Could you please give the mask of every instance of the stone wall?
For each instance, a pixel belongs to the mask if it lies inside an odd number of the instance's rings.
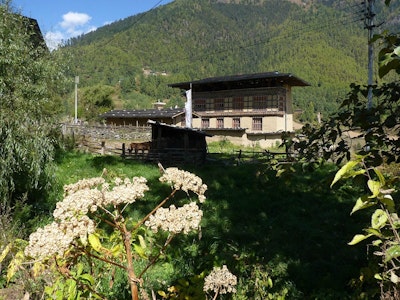
[[[62,132],[64,136],[70,136],[90,138],[96,140],[113,140],[117,141],[120,140],[121,142],[126,141],[147,141],[151,140],[151,126],[113,126],[109,125],[99,126],[95,126],[76,124],[62,124]]]
[[[74,142],[76,148],[82,151],[93,153],[115,155],[122,155],[122,144],[125,144],[125,147],[129,147],[131,142],[143,142],[151,140],[151,126],[112,126],[108,125],[102,126],[93,126],[82,124],[62,124],[62,132],[64,137],[69,138]]]

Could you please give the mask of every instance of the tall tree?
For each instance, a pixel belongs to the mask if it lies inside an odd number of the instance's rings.
[[[0,209],[6,205],[13,205],[16,199],[27,195],[29,200],[30,194],[34,191],[44,191],[50,180],[49,168],[53,159],[56,136],[54,126],[56,107],[61,107],[56,102],[55,90],[61,87],[58,83],[63,77],[58,65],[54,63],[54,55],[47,50],[36,21],[24,17],[12,11],[10,0],[0,0],[0,156]]]

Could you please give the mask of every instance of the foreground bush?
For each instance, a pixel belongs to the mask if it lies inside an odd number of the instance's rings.
[[[155,267],[157,262],[165,256],[165,250],[175,236],[181,233],[186,234],[198,229],[203,214],[198,205],[190,196],[194,194],[200,203],[204,203],[207,187],[200,178],[191,173],[174,168],[163,169],[160,165],[161,174],[160,181],[171,185],[171,192],[150,212],[145,217],[140,217],[131,210],[131,206],[144,197],[145,192],[149,190],[146,179],[142,177],[127,178],[123,179],[117,177],[112,181],[108,181],[103,177],[84,179],[64,187],[64,199],[58,203],[53,213],[54,221],[30,235],[29,242],[24,251],[25,257],[35,259],[32,269],[36,276],[50,270],[56,275],[44,290],[50,298],[63,299],[67,295],[68,299],[91,298],[107,298],[117,295],[134,299],[147,298],[149,291],[154,292],[152,287],[146,284],[144,275],[150,268]],[[228,284],[223,281],[218,285],[215,281],[213,286],[205,287],[205,291],[212,290],[216,296],[221,293],[232,292],[236,283],[236,277],[228,272],[226,267],[223,268],[230,277]],[[124,291],[119,288],[116,293],[112,288],[121,272],[125,274],[126,286],[130,289]],[[178,191],[183,191],[189,200],[180,201]],[[12,278],[18,268],[9,268],[8,280]],[[20,252],[18,260],[11,261],[14,266],[22,263]],[[104,276],[108,277],[108,288],[104,283]],[[165,203],[175,201],[168,207],[164,207]]]

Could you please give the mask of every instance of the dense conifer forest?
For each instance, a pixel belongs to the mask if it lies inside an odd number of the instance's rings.
[[[318,111],[324,116],[335,111],[340,101],[347,94],[351,82],[363,85],[367,84],[367,33],[364,22],[366,8],[362,1],[350,0],[328,1],[324,0],[306,1],[261,0],[256,1],[176,0],[168,4],[159,6],[146,13],[138,14],[99,28],[95,31],[70,40],[59,50],[71,54],[71,77],[77,75],[81,77],[80,87],[88,87],[100,84],[115,87],[116,99],[114,106],[121,108],[147,108],[157,99],[167,100],[170,106],[181,105],[180,92],[167,87],[168,83],[201,79],[207,77],[273,71],[291,73],[309,82],[311,87],[294,89],[295,108],[303,110],[302,121],[312,121]],[[378,31],[398,27],[400,3],[393,3],[390,13],[384,9],[383,1],[378,1],[376,7]]]

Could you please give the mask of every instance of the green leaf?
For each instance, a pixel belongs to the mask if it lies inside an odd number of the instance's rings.
[[[381,184],[383,186],[385,185],[385,181],[386,182],[384,177],[380,170],[376,168],[374,168],[374,171],[378,177]]]
[[[138,235],[139,242],[141,247],[145,249],[146,249],[146,244],[145,240],[142,235]]]
[[[93,286],[95,282],[93,276],[92,276],[89,274],[81,274],[83,275],[79,276],[79,280],[84,281],[86,281],[84,282],[90,285]]]
[[[122,251],[123,247],[121,244],[117,244],[117,245],[110,249],[111,252],[114,257],[116,257],[120,255]]]
[[[268,285],[271,289],[273,286],[273,282],[271,278],[269,276],[267,280],[268,281]]]
[[[8,267],[6,278],[7,279],[7,283],[9,283],[16,273],[21,266],[23,262],[24,258],[24,254],[23,251],[18,251],[13,259],[10,263]]]
[[[400,46],[399,46],[395,48],[393,52],[395,55],[400,56]]]
[[[68,279],[66,282],[66,284],[68,287],[68,300],[76,300],[76,291],[77,293],[76,281],[72,279]]]
[[[133,247],[134,245],[134,249],[137,254],[141,257],[145,259],[147,259],[147,255],[146,257],[145,252],[144,247],[143,249],[140,245],[134,244]]]
[[[370,200],[370,199],[367,195],[361,196],[363,197],[358,198],[350,214],[351,215],[355,212],[359,210],[367,208],[374,205],[375,203],[375,202]]]
[[[347,244],[349,245],[354,245],[372,236],[373,234],[364,235],[362,234],[358,234],[354,236],[352,240]]]
[[[372,194],[369,198],[375,198],[379,195],[381,187],[381,183],[378,181],[370,180],[369,179],[367,184]]]
[[[393,199],[391,195],[384,195],[384,197],[380,197],[379,200],[382,204],[384,204],[390,212],[394,212],[395,210],[395,204]]]
[[[99,238],[97,234],[93,233],[95,234],[90,234],[88,238],[89,243],[94,250],[101,253],[102,245]]]
[[[400,256],[400,245],[398,244],[396,244],[387,249],[386,253],[385,254],[385,263],[389,262],[391,260]]]
[[[386,213],[381,209],[377,209],[373,214],[371,218],[371,224],[372,228],[377,229],[379,229],[385,226],[388,219],[388,217]]]
[[[4,249],[1,254],[0,257],[0,264],[3,261],[11,249],[12,245],[10,242]]]
[[[372,243],[373,246],[378,246],[382,244],[384,242],[381,240],[374,240]]]
[[[157,293],[164,298],[167,298],[167,294],[163,291],[159,290]]]
[[[381,275],[377,273],[377,274],[374,275],[374,278],[378,280],[383,280],[382,276]]]
[[[82,263],[78,263],[77,266],[77,276],[81,275],[83,271],[83,267],[84,268]]]
[[[373,228],[368,228],[364,230],[366,231],[366,232],[370,234],[372,234],[376,236],[381,238],[383,237],[381,232],[377,229]]]
[[[343,178],[347,178],[352,176],[353,173],[354,175],[354,170],[353,170],[359,163],[359,161],[349,161],[343,166],[341,168],[336,174],[331,184],[331,187],[338,181]],[[363,172],[364,174],[364,171]]]

